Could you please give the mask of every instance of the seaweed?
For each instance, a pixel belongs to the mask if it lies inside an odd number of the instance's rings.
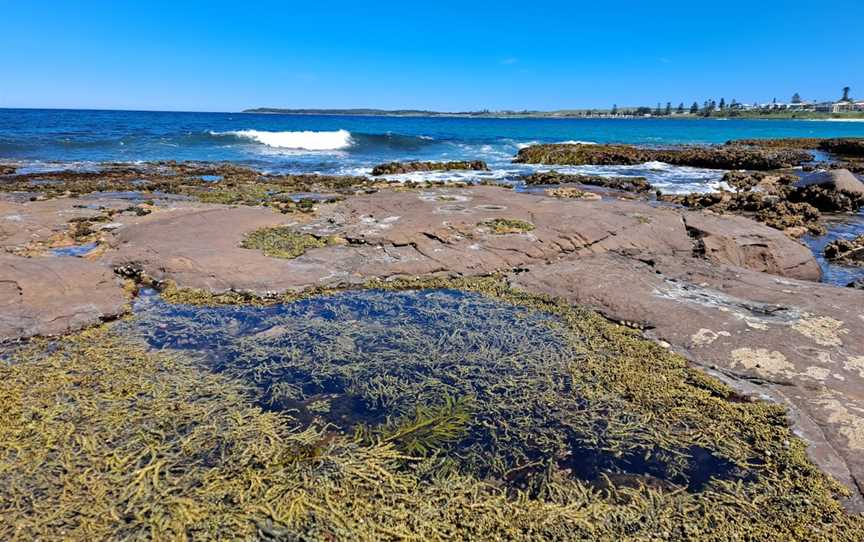
[[[521,233],[533,231],[536,227],[532,223],[516,219],[500,218],[495,218],[479,223],[478,226],[489,228],[493,234],[499,235],[517,233]]]
[[[240,245],[244,248],[261,250],[266,256],[288,259],[297,258],[310,249],[320,248],[339,243],[339,239],[334,237],[322,238],[311,234],[295,232],[290,226],[278,226],[256,230],[247,235]]]
[[[684,359],[589,311],[553,299],[515,291],[497,277],[374,281],[363,291],[321,295],[281,304],[197,306],[168,304],[153,296],[143,296],[133,318],[52,341],[39,340],[12,352],[0,367],[0,539],[190,538],[195,539],[375,540],[520,539],[529,540],[859,540],[864,518],[845,513],[837,499],[844,489],[809,463],[804,444],[790,432],[783,407],[758,401],[741,401],[730,387],[688,366]]]

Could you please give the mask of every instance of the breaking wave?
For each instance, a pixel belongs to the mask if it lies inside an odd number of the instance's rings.
[[[214,136],[231,136],[260,143],[270,147],[277,148],[316,151],[339,150],[349,148],[354,142],[350,133],[346,130],[328,131],[283,131],[277,132],[253,130],[238,130],[240,131],[217,132],[209,132]]]

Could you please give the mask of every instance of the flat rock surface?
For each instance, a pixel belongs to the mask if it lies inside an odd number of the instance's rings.
[[[27,258],[0,253],[0,342],[39,335],[43,336],[59,334],[79,329],[97,323],[101,320],[117,316],[125,312],[128,299],[120,281],[110,269],[92,262],[72,257],[53,257]]]
[[[864,512],[864,420],[864,291],[789,279],[697,259],[685,259],[645,254],[629,256],[607,253],[535,267],[510,278],[514,286],[529,291],[563,298],[573,303],[592,306],[611,319],[644,329],[645,335],[667,343],[696,364],[722,374],[737,388],[767,396],[791,406],[797,429],[811,444],[811,454],[821,467],[859,492],[851,506]]]
[[[807,248],[770,228],[732,217],[698,218],[698,213],[653,206],[641,202],[565,200],[492,187],[420,191],[384,191],[370,195],[354,197],[334,205],[324,206],[315,217],[279,214],[263,208],[218,208],[172,214],[163,212],[116,231],[109,243],[116,249],[105,256],[109,265],[134,267],[159,280],[171,279],[182,287],[274,293],[323,285],[334,286],[362,282],[371,278],[441,274],[479,275],[555,260],[565,255],[635,250],[689,258],[700,243],[687,232],[691,219],[719,249],[711,252],[713,259],[806,279],[818,277],[818,268]],[[292,225],[297,231],[324,237],[334,236],[347,241],[345,245],[314,249],[293,260],[280,260],[240,246],[244,236],[257,229],[282,224]],[[496,219],[521,220],[534,227],[529,231],[496,235],[486,222]]]
[[[811,444],[813,457],[821,466],[851,488],[864,489],[864,292],[807,282],[819,276],[815,260],[806,247],[775,230],[743,218],[651,205],[643,201],[562,199],[492,187],[448,188],[421,190],[386,190],[320,206],[316,214],[282,214],[268,208],[178,204],[129,220],[103,236],[104,251],[95,262],[71,258],[23,258],[4,254],[0,260],[0,332],[5,338],[60,333],[121,312],[126,299],[112,269],[125,268],[185,287],[220,292],[236,290],[262,294],[295,291],[318,286],[348,286],[376,278],[507,273],[514,286],[592,306],[611,318],[632,325],[745,390],[752,391],[791,406],[797,429]],[[340,240],[339,244],[313,249],[294,259],[278,259],[240,246],[245,236],[257,229],[285,224],[297,231]],[[527,231],[499,234],[488,223],[496,218],[529,222]],[[33,228],[52,227],[47,217],[30,221]]]

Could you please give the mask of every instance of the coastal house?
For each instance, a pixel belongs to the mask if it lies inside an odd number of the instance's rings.
[[[831,112],[834,113],[850,113],[854,111],[864,111],[864,101],[844,100],[832,103]]]

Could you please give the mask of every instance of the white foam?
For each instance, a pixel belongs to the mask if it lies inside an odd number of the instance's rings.
[[[568,141],[563,141],[558,144],[560,144],[584,145],[595,145],[598,143],[590,141],[572,140],[566,140]]]
[[[209,132],[213,135],[230,135],[254,141],[274,148],[295,149],[315,151],[337,150],[349,147],[354,143],[349,131],[345,130],[331,131],[290,131],[276,132],[253,130],[240,130],[225,132]]]

